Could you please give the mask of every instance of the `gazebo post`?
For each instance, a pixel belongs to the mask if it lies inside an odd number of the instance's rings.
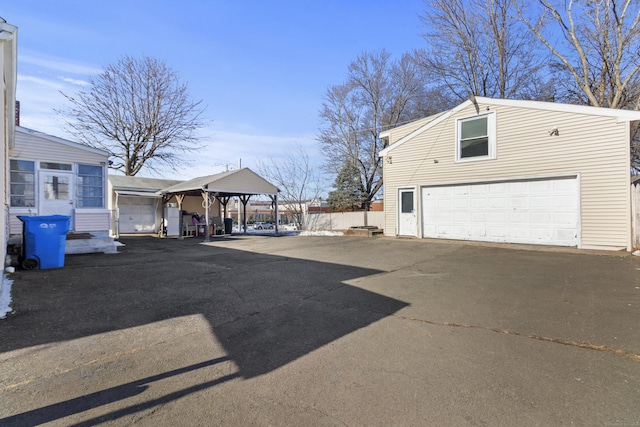
[[[210,193],[205,189],[203,189],[202,196],[204,200],[203,204],[205,208],[205,233],[204,242],[210,242],[210,231],[209,229],[210,225],[210,221],[209,217],[210,213],[210,203],[211,205],[210,197]]]
[[[250,195],[240,195],[239,197],[243,205],[243,216],[242,220],[243,224],[242,225],[244,230],[243,234],[247,234],[247,227],[246,220],[247,216],[246,211],[246,206],[250,198]]]
[[[274,197],[275,207],[275,234],[278,235],[279,233],[279,212],[278,201],[278,197],[277,192]]]
[[[176,199],[178,203],[179,213],[179,226],[180,230],[178,238],[179,240],[183,240],[184,239],[183,232],[183,222],[182,209],[182,205],[185,195],[186,194],[176,194]]]

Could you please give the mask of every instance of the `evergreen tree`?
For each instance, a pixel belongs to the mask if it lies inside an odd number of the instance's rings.
[[[330,192],[327,198],[329,210],[336,212],[350,211],[361,207],[366,198],[366,194],[361,187],[359,172],[355,165],[351,162],[347,162],[340,171],[335,181],[334,186],[336,190]]]

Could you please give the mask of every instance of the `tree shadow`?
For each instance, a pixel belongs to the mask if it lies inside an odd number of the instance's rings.
[[[146,391],[151,383],[164,379],[211,366],[229,359],[226,357],[222,357],[138,380],[65,401],[35,409],[5,418],[0,419],[0,426],[26,426],[42,424],[93,409],[138,395]],[[235,373],[210,381],[194,385],[158,398],[145,401],[141,403],[123,408],[104,415],[93,418],[74,425],[81,426],[92,426],[96,424],[116,419],[169,402],[195,392],[206,389],[238,377],[239,375]]]
[[[346,284],[349,280],[380,273],[378,270],[249,252],[199,244],[197,240],[165,240],[145,237],[123,239],[126,245],[118,255],[84,255],[67,257],[63,269],[27,271],[16,274],[13,290],[13,308],[17,313],[0,322],[0,353],[8,351],[134,327],[197,313],[207,319],[213,333],[240,371],[229,377],[187,388],[173,394],[115,412],[112,419],[207,388],[236,377],[250,378],[273,371],[329,343],[380,320],[406,307],[407,303]],[[87,410],[95,402],[112,402],[144,392],[146,384],[156,377],[150,377],[100,392],[34,410],[21,415],[32,421],[54,419]],[[182,369],[200,369],[218,359]],[[180,374],[181,369],[156,376],[160,377]]]

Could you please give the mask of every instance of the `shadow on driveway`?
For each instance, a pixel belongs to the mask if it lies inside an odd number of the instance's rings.
[[[228,360],[228,357],[222,357],[138,380],[76,398],[39,408],[16,415],[0,419],[0,425],[13,426],[24,426],[39,425],[126,399],[140,394],[146,391],[151,383],[214,365]],[[114,420],[148,409],[155,407],[198,391],[206,389],[238,377],[238,374],[231,374],[217,379],[192,386],[161,397],[123,408],[101,416],[74,424],[76,426],[92,426],[98,423]]]
[[[146,237],[123,238],[125,245],[117,255],[88,255],[68,256],[62,269],[18,272],[14,277],[12,306],[15,312],[0,323],[0,353],[8,351],[139,326],[186,315],[201,314],[209,323],[213,333],[240,371],[232,377],[249,378],[267,373],[293,361],[329,343],[394,313],[408,305],[403,302],[345,284],[347,280],[380,273],[376,270],[247,252],[199,244],[195,239],[175,240]],[[93,394],[18,415],[24,419],[44,421],[66,416],[140,393],[153,378],[146,378]],[[232,378],[222,378],[211,384],[203,384],[177,393],[184,395]],[[169,371],[156,377],[175,375]],[[109,419],[121,417],[115,412]]]

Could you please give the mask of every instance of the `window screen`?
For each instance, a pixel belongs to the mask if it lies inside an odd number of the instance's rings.
[[[406,192],[401,192],[401,212],[404,213],[412,213],[414,210],[413,192],[409,191],[404,191]]]

